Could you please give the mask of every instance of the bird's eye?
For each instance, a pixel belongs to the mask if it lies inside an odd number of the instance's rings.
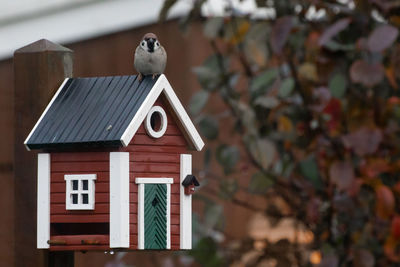
[[[143,46],[145,46],[145,42],[144,41],[140,44]]]

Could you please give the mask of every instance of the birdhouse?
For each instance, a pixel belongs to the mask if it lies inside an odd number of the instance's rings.
[[[195,176],[191,175],[187,175],[183,181],[182,184],[184,187],[184,191],[185,195],[189,195],[194,194],[195,190],[195,186],[196,187],[200,185]]]
[[[27,138],[25,144],[28,150],[39,150],[38,161],[37,234],[37,248],[53,250],[105,250],[118,249],[141,250],[145,249],[168,250],[191,249],[192,237],[192,223],[191,192],[185,193],[186,187],[199,184],[192,174],[192,162],[191,151],[200,151],[204,144],[199,134],[165,76],[161,75],[153,79],[149,76],[140,81],[136,75],[127,76],[77,78],[67,78],[61,85]]]

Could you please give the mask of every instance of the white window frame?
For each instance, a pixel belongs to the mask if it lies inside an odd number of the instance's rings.
[[[69,175],[64,175],[64,179],[66,182],[66,210],[94,210],[95,204],[95,186],[96,174],[73,174]],[[78,203],[73,205],[72,201],[72,194],[78,194]],[[83,205],[82,200],[82,194],[88,194],[88,203]],[[73,191],[72,184],[72,180],[78,180],[78,189]],[[88,190],[83,190],[83,180],[88,180]]]
[[[150,136],[154,138],[158,138],[162,137],[165,133],[167,129],[168,120],[166,114],[165,110],[160,106],[153,106],[148,113],[145,122],[145,128],[147,132]],[[151,118],[154,113],[159,113],[161,121],[161,125],[159,130],[157,131],[154,130],[151,124]]]
[[[145,189],[144,184],[166,184],[167,188],[167,212],[166,210],[167,216],[167,225],[166,230],[167,232],[166,249],[171,249],[171,218],[170,220],[171,214],[170,206],[171,204],[171,184],[173,184],[173,178],[136,178],[134,183],[138,184],[138,249],[143,250],[145,246],[144,237],[144,209]]]

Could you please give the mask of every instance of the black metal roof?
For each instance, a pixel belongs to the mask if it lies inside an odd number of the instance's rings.
[[[187,175],[184,180],[183,179],[182,185],[186,187],[190,185],[200,186],[198,185],[200,185],[198,181],[194,175]]]
[[[121,137],[124,132],[147,96],[153,87],[158,78],[153,79],[149,76],[140,81],[135,74],[131,76],[121,76],[78,78],[70,78],[64,85],[26,142],[26,146],[30,149],[42,149],[78,147],[96,147],[100,145],[103,147],[109,147],[122,146]]]

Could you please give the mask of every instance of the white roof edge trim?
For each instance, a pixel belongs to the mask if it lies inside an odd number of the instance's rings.
[[[128,146],[133,137],[140,126],[144,120],[149,111],[162,92],[164,92],[166,96],[168,101],[173,109],[184,129],[197,151],[202,151],[200,150],[204,147],[204,143],[192,122],[184,108],[173,90],[165,75],[163,73],[154,85],[149,94],[143,102],[141,106],[120,139],[124,147]]]
[[[156,100],[159,96],[161,92],[165,82],[161,75],[158,79],[138,110],[126,129],[122,135],[120,140],[125,147],[128,146],[133,137],[143,121]]]
[[[187,113],[165,76],[164,75],[166,86],[164,87],[164,91],[169,102],[171,106],[177,115],[181,123],[192,142],[197,150],[197,151],[201,151],[205,144]]]
[[[61,91],[66,83],[70,78],[68,77],[64,79],[64,80],[56,92],[47,106],[37,122],[26,139],[25,138],[24,144],[27,150],[30,151],[30,149],[27,144],[27,143],[32,135],[35,131],[38,126],[46,114]]]

